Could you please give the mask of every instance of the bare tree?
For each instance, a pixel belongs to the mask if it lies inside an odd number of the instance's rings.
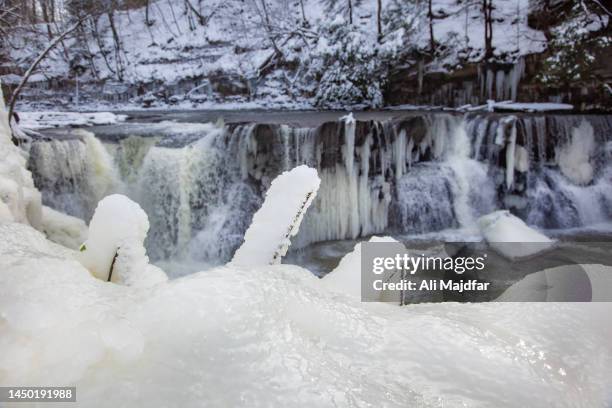
[[[23,76],[19,84],[12,94],[10,99],[8,112],[9,118],[12,118],[15,105],[21,91],[37,67],[54,47],[58,44],[69,34],[77,29],[83,21],[78,19],[78,21],[52,40],[47,46],[39,55],[30,66]],[[17,142],[14,138],[13,142]]]

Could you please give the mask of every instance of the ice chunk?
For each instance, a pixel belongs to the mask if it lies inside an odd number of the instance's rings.
[[[76,217],[70,216],[57,211],[47,206],[43,206],[42,211],[42,230],[46,235],[49,240],[75,250],[79,248],[84,243],[87,238],[87,226],[84,221]]]
[[[478,222],[481,232],[485,239],[489,242],[490,246],[503,255],[511,259],[531,256],[537,253],[550,248],[553,244],[552,240],[534,229],[529,227],[519,218],[513,215],[508,210],[500,210],[479,218]]]
[[[245,234],[244,242],[234,255],[230,264],[244,266],[257,266],[280,263],[290,244],[290,238],[298,232],[300,224],[306,211],[315,197],[320,185],[320,180],[315,169],[302,165],[280,175],[273,180],[262,206],[255,214],[251,224]]]
[[[149,268],[149,263],[144,246],[144,242],[149,228],[149,222],[146,214],[139,205],[123,195],[115,194],[106,197],[99,202],[89,226],[89,236],[78,256],[79,261],[96,277],[102,280],[129,285],[141,284],[146,286],[167,279],[164,274],[163,278],[157,268]],[[156,275],[150,278],[146,277],[149,273]]]

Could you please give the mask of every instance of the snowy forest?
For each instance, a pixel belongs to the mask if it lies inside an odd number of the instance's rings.
[[[386,106],[417,105],[456,107],[482,104],[488,100],[569,103],[579,110],[607,110],[612,106],[610,3],[602,0],[207,0],[1,0],[0,5],[0,81],[9,97],[18,86],[25,73],[50,45],[56,43],[30,74],[26,86],[17,95],[21,104],[42,108],[106,107],[115,109],[156,107],[211,108],[222,106],[285,108],[378,108]]]
[[[612,399],[612,3],[606,0],[0,0],[0,407],[38,407],[49,401],[63,407],[242,407],[611,408]]]

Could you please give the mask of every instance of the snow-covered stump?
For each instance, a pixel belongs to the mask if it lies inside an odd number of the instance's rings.
[[[301,165],[276,177],[272,182],[262,206],[255,214],[251,224],[245,234],[244,241],[235,253],[230,265],[252,267],[275,264],[280,264],[282,258],[286,253],[291,243],[289,239],[297,233],[306,211],[313,201],[320,186],[320,180],[316,170],[305,165]]]
[[[144,243],[149,227],[148,217],[139,205],[123,195],[115,194],[106,197],[100,201],[90,222],[88,240],[83,244],[77,258],[96,278],[106,281],[132,286],[150,286],[167,280],[165,273],[160,269],[150,264],[144,247]]]

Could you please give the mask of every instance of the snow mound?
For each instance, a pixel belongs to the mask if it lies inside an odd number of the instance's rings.
[[[106,197],[100,201],[90,222],[88,238],[78,255],[78,259],[93,275],[99,279],[132,286],[149,286],[167,280],[165,274],[155,267],[149,265],[149,261],[144,247],[144,243],[149,227],[148,217],[139,205],[123,195],[115,194]]]
[[[561,172],[574,183],[580,185],[588,184],[592,181],[594,173],[594,169],[591,163],[591,157],[595,148],[594,131],[592,125],[585,120],[578,127],[573,129],[572,134],[571,142],[557,151],[557,159]]]
[[[345,255],[340,261],[337,267],[328,274],[322,280],[322,285],[330,290],[337,292],[344,293],[354,298],[360,299],[362,295],[361,251],[362,243],[357,243],[354,248],[353,251]],[[368,242],[375,242],[400,243],[391,237],[372,237]],[[364,292],[364,297],[370,300],[375,298],[381,294],[368,287],[371,291],[366,294]]]
[[[116,124],[122,122],[127,118],[127,115],[117,115],[110,112],[89,112],[85,113],[77,112],[64,112],[43,111],[39,112],[19,112],[20,120],[20,124],[23,128],[33,130],[58,127],[75,127]]]
[[[76,217],[70,216],[57,211],[47,206],[43,206],[42,211],[42,231],[46,234],[47,238],[53,242],[60,244],[68,248],[76,250],[84,243],[87,238],[87,226],[84,221]]]
[[[274,264],[279,264],[291,243],[290,238],[296,234],[306,211],[316,196],[320,183],[316,169],[301,165],[276,177],[272,182],[262,206],[254,215],[252,222],[245,235],[244,242],[234,255],[230,265],[243,266],[256,266]]]
[[[491,247],[503,255],[511,259],[525,257],[534,255],[553,246],[554,241],[539,232],[528,226],[519,218],[513,215],[508,210],[500,210],[484,216],[478,219],[478,224],[482,234]]]

